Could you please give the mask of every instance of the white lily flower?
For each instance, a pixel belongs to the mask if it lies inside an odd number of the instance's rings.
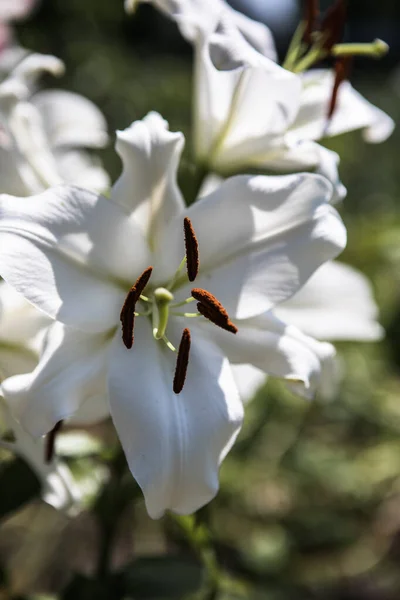
[[[187,514],[209,501],[218,491],[218,467],[234,442],[242,422],[243,408],[230,363],[250,364],[288,380],[310,395],[320,373],[321,361],[296,329],[288,328],[269,314],[269,310],[295,293],[321,264],[339,253],[345,245],[345,230],[338,214],[329,204],[332,188],[325,179],[311,173],[280,177],[238,176],[226,181],[218,190],[186,209],[176,183],[176,171],[183,144],[183,134],[169,132],[162,118],[154,112],[117,135],[117,149],[123,161],[123,173],[112,189],[111,200],[76,187],[57,187],[30,198],[0,197],[0,274],[38,308],[59,321],[51,328],[42,358],[34,372],[3,381],[3,393],[23,424],[34,436],[46,434],[58,422],[71,416],[88,397],[108,396],[111,414],[132,472],[144,492],[148,513],[156,519],[167,509]],[[190,219],[197,234],[202,267],[194,285],[183,272],[185,249],[183,237],[183,217]],[[190,318],[179,305],[197,296],[199,311],[229,331],[223,331],[204,317]],[[186,246],[189,273],[193,279],[194,243],[185,220]],[[321,344],[317,351],[327,355],[332,347]],[[215,301],[214,294],[224,306],[235,326]],[[181,340],[178,360],[171,350]],[[188,326],[191,331],[190,361],[187,366],[189,343]]]
[[[37,366],[45,331],[51,321],[46,315],[34,307],[4,281],[0,281],[0,378],[4,379],[13,375],[30,372]]]
[[[329,104],[333,88],[333,76],[330,71],[321,70],[299,75],[285,70],[249,46],[238,32],[221,25],[217,30],[208,35],[199,35],[196,46],[194,123],[195,127],[195,153],[198,161],[212,171],[227,174],[248,168],[260,168],[270,171],[315,170],[328,177],[336,187],[336,197],[341,198],[346,194],[337,174],[338,155],[314,142],[323,137],[363,128],[368,141],[382,141],[389,136],[394,126],[392,119],[368,102],[346,81],[339,89],[337,109],[331,121],[327,123]]]
[[[2,183],[1,191],[24,196],[40,192],[50,186],[65,182],[78,184],[98,191],[107,189],[109,180],[99,161],[88,155],[85,148],[101,148],[107,143],[106,123],[99,109],[87,99],[71,92],[56,90],[32,93],[37,79],[45,71],[59,76],[64,70],[63,63],[55,57],[35,54],[31,54],[19,63],[9,76],[0,86],[0,172]]]
[[[378,309],[374,300],[371,286],[368,280],[362,273],[347,265],[337,262],[329,262],[320,267],[309,280],[305,286],[291,298],[275,309],[274,313],[281,319],[296,326],[307,334],[320,340],[341,341],[376,341],[382,339],[384,330],[377,320],[378,316]]]
[[[46,443],[43,438],[35,439],[27,432],[20,425],[13,417],[7,405],[0,395],[0,416],[4,427],[3,436],[0,440],[0,447],[10,451],[24,460],[35,474],[41,483],[43,500],[58,510],[73,513],[75,512],[81,498],[80,492],[67,465],[56,460],[45,462],[45,447]]]
[[[176,22],[183,37],[190,42],[196,41],[200,29],[203,33],[213,31],[218,23],[222,20],[241,33],[249,44],[262,54],[276,61],[276,50],[271,32],[267,26],[246,16],[242,13],[234,9],[224,0],[125,0],[125,8],[127,12],[134,12],[138,4],[142,2],[151,3],[158,9]]]
[[[37,3],[37,0],[1,0],[0,7],[0,21],[8,22],[25,18],[34,8]]]

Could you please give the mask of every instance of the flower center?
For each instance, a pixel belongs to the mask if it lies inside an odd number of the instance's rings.
[[[190,219],[186,217],[184,221],[185,247],[185,256],[172,279],[166,287],[158,287],[147,295],[143,293],[147,286],[152,273],[153,267],[148,267],[139,277],[129,291],[122,308],[120,315],[122,327],[122,339],[126,349],[131,349],[134,342],[134,329],[135,317],[148,317],[152,319],[153,335],[154,339],[163,341],[170,350],[177,353],[177,359],[173,387],[174,392],[178,394],[182,391],[186,377],[189,360],[191,338],[190,329],[184,329],[178,351],[169,340],[166,335],[170,315],[190,318],[203,316],[216,325],[232,333],[237,334],[237,327],[230,321],[228,313],[219,301],[209,292],[201,288],[193,288],[190,297],[180,302],[174,302],[173,289],[182,269],[186,264],[187,277],[190,282],[194,282],[199,270],[199,255],[198,242]],[[174,309],[184,306],[197,300],[197,312],[179,312]],[[136,311],[137,302],[144,307],[144,311]]]

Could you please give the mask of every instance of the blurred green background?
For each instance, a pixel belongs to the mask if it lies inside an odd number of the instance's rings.
[[[127,481],[117,456],[113,461],[114,486],[107,485],[95,509],[70,522],[39,501],[4,517],[0,529],[0,560],[5,574],[0,598],[44,598],[43,592],[65,598],[199,598],[281,600],[398,600],[400,594],[400,201],[399,130],[381,146],[366,145],[358,132],[328,142],[342,156],[341,175],[349,193],[341,211],[349,232],[349,243],[342,259],[367,273],[373,284],[388,338],[379,344],[342,344],[338,346],[346,373],[337,399],[329,404],[318,400],[311,404],[289,394],[278,382],[270,381],[247,409],[247,421],[238,442],[222,467],[220,495],[197,519],[201,526],[194,532],[192,520],[149,521],[134,483]],[[190,47],[181,39],[174,25],[148,6],[141,6],[134,19],[124,15],[122,0],[44,0],[32,17],[17,27],[18,38],[26,48],[59,56],[66,62],[67,74],[59,81],[45,81],[49,86],[70,89],[91,98],[103,111],[113,132],[144,116],[149,110],[157,110],[169,121],[171,130],[182,130],[188,138],[180,175],[183,190],[189,184],[192,166],[190,148],[192,57]],[[366,97],[400,122],[400,72],[397,68],[398,50],[395,43],[394,53],[382,62],[357,63],[352,82]],[[392,2],[354,2],[350,3],[351,22],[347,35],[354,31],[358,40],[366,30],[371,37],[393,35],[393,26],[400,21],[400,8]],[[115,571],[104,579],[99,561],[97,583],[93,582],[101,540],[95,518],[99,513],[103,534],[113,533],[112,563]],[[111,146],[101,154],[114,180],[118,176],[121,165]],[[105,425],[97,434],[112,445],[114,438]],[[216,576],[222,585],[218,593],[211,583]],[[204,560],[211,570],[207,579],[203,566]]]

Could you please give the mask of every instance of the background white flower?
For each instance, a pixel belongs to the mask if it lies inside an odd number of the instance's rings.
[[[64,182],[72,182],[96,190],[106,190],[109,184],[109,178],[97,158],[88,154],[85,148],[102,148],[108,141],[106,121],[96,106],[84,97],[67,91],[57,90],[35,92],[37,78],[46,71],[58,76],[64,72],[63,63],[55,57],[36,54],[32,54],[23,59],[0,86],[0,174],[2,181],[2,191],[19,195],[29,195],[43,190],[52,185]]]
[[[333,74],[326,69],[298,75],[283,69],[250,46],[239,33],[231,28],[220,25],[214,32],[199,36],[195,48],[195,100],[194,105],[195,151],[197,159],[209,169],[223,174],[227,174],[248,168],[259,168],[271,171],[284,172],[313,169],[329,178],[336,187],[336,198],[343,198],[345,191],[339,180],[337,169],[339,156],[314,142],[318,139],[356,129],[365,128],[367,141],[384,141],[393,130],[394,124],[390,117],[369,103],[346,82],[339,88],[337,109],[329,124],[327,118],[333,87]]]
[[[192,42],[196,40],[200,32],[205,33],[213,30],[222,19],[232,27],[240,31],[249,44],[255,48],[261,53],[275,60],[276,52],[272,35],[267,26],[246,16],[240,12],[235,10],[224,0],[125,0],[125,9],[132,13],[140,2],[149,2],[177,23],[181,33],[188,41]]]

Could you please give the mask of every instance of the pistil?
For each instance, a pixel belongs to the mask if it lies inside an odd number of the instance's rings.
[[[170,304],[174,297],[168,289],[161,287],[154,290],[154,303],[155,305],[153,311],[153,335],[156,340],[163,339],[167,328],[169,316],[169,310]]]

